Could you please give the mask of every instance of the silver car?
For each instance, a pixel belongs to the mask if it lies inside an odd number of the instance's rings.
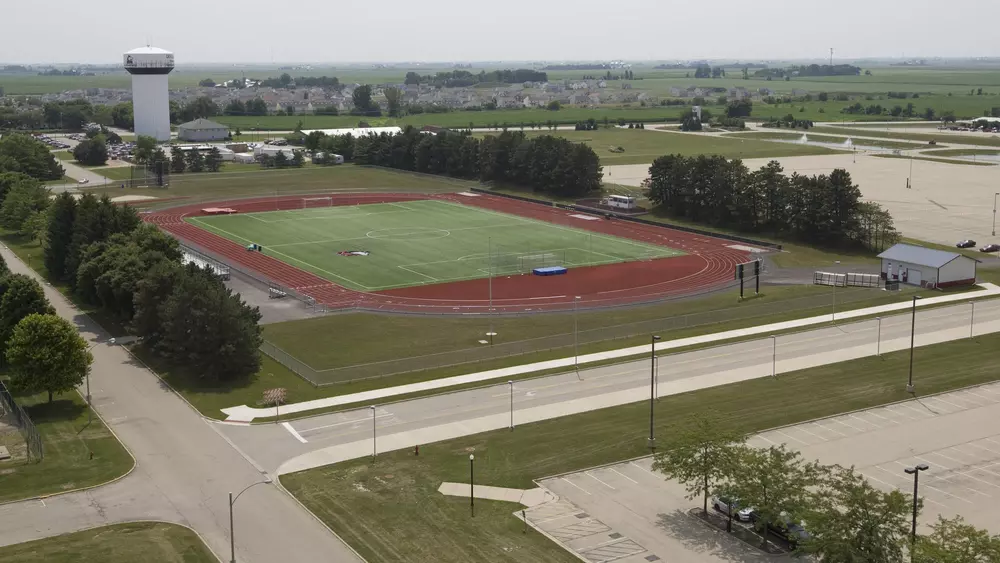
[[[722,496],[711,498],[712,505],[715,510],[728,516],[730,515],[730,507],[736,511],[732,515],[733,518],[742,522],[750,522],[753,518],[754,512],[752,507],[740,508],[740,504],[738,499],[733,499]]]

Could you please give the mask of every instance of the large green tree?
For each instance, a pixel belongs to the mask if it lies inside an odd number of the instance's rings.
[[[80,142],[77,146],[73,148],[72,154],[79,163],[90,166],[101,166],[106,164],[109,156],[106,142],[103,136],[100,136]]]
[[[823,480],[822,485],[805,508],[803,516],[808,525],[810,537],[798,547],[801,552],[815,555],[825,563],[853,563],[858,562],[903,563],[905,550],[909,535],[912,504],[909,498],[898,490],[884,492],[874,487],[852,468],[833,467]]]
[[[402,92],[403,91],[396,87],[387,87],[383,92],[387,102],[388,115],[391,117],[399,117],[401,110]]]
[[[786,523],[799,521],[805,512],[809,501],[813,499],[812,488],[820,483],[823,471],[819,464],[802,462],[800,452],[788,450],[784,444],[765,449],[741,448],[737,458],[742,467],[742,476],[728,484],[729,493],[739,499],[744,506],[752,506],[758,517],[757,525],[761,531],[762,545],[766,545],[768,537],[768,526],[780,527]]]
[[[142,164],[150,162],[154,152],[157,148],[157,142],[154,137],[145,135],[137,135],[134,154],[136,163]]]
[[[222,164],[222,158],[221,153],[218,148],[213,146],[204,158],[204,168],[209,172],[218,172]]]
[[[938,521],[931,526],[933,533],[918,537],[912,556],[912,563],[1000,563],[1000,536],[991,534],[987,531],[967,524],[961,516],[949,519],[939,516]]]
[[[64,171],[62,167],[56,160],[47,145],[29,135],[15,134],[5,134],[0,140],[0,173],[7,172],[21,172],[40,181],[55,180],[62,178]]]
[[[47,243],[44,249],[44,259],[47,272],[53,279],[60,280],[64,279],[66,264],[71,245],[77,205],[76,199],[67,192],[63,192],[56,197],[49,212],[49,219],[47,225]]]
[[[0,299],[0,350],[5,350],[14,328],[22,319],[31,314],[50,314],[54,312],[38,282],[24,274],[13,274],[6,277],[4,281],[5,288]]]
[[[22,318],[14,328],[6,347],[6,358],[13,388],[25,392],[47,392],[50,404],[54,394],[72,390],[82,383],[93,360],[86,343],[72,324],[53,314],[39,314],[35,313]]]
[[[689,499],[701,498],[703,502],[703,513],[708,514],[708,499],[733,472],[733,463],[740,450],[739,446],[743,441],[743,436],[729,427],[722,425],[716,416],[700,414],[694,416],[688,425],[674,430],[664,450],[655,456],[653,469],[662,473],[668,478],[680,482],[685,488]]]
[[[374,113],[379,107],[372,101],[372,87],[367,84],[356,87],[352,94],[352,100],[355,112],[362,115]]]
[[[35,213],[45,211],[49,205],[49,190],[35,180],[31,179],[14,184],[7,193],[0,205],[0,222],[5,228],[17,231],[22,235],[28,234],[25,228],[28,221]]]

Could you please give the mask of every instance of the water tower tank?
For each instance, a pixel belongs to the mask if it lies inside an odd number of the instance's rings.
[[[174,69],[174,54],[162,49],[147,46],[131,50],[123,55],[124,69],[132,75],[133,110],[136,134],[152,136],[160,141],[168,141],[170,137],[168,74]]]

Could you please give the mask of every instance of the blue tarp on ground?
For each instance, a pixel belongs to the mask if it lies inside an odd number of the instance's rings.
[[[533,275],[546,276],[559,275],[566,274],[568,270],[564,267],[560,266],[553,266],[549,267],[545,267],[537,268],[533,269]]]

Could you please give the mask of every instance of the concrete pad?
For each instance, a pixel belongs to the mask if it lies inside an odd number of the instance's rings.
[[[12,457],[11,456],[8,450],[5,446],[0,446],[0,461],[9,459]]]
[[[464,497],[468,498],[471,492],[475,498],[508,502],[519,503],[529,507],[553,500],[554,496],[540,488],[528,490],[498,487],[483,485],[475,485],[470,492],[469,483],[462,483],[444,482],[438,489],[440,493],[450,496]]]

